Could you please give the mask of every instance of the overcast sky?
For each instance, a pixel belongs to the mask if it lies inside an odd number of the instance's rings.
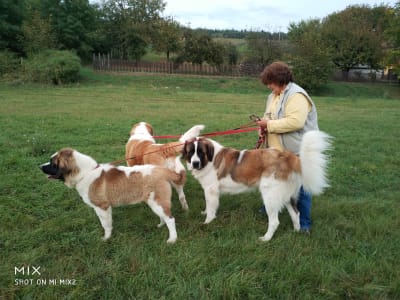
[[[365,0],[330,0],[326,1],[310,0],[203,0],[199,1],[183,0],[165,0],[166,6],[164,13],[165,16],[171,16],[182,25],[188,26],[193,29],[198,28],[218,29],[255,30],[261,30],[273,32],[281,31],[286,32],[290,23],[297,23],[303,20],[309,20],[315,18],[323,18],[334,12],[344,10],[348,5],[366,4],[372,7],[376,5],[385,4],[394,6],[396,0],[391,1]]]

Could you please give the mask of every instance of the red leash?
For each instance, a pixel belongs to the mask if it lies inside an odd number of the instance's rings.
[[[222,135],[227,135],[236,134],[258,130],[258,127],[252,127],[250,128],[234,129],[230,130],[207,133],[206,133],[200,136],[206,137]],[[149,155],[154,153],[164,151],[168,149],[180,146],[185,144],[185,142],[179,144],[163,149],[165,150],[157,150],[149,152],[143,153],[143,157],[145,155]],[[114,165],[130,160],[130,159],[134,159],[137,157],[135,156],[131,157],[128,157],[124,159],[112,161],[108,163]],[[175,139],[180,137],[180,135],[167,135],[163,136],[153,136],[153,138],[157,138],[161,139],[163,138],[167,139],[169,138],[173,138]]]
[[[199,136],[207,137],[210,136],[229,135],[232,134],[236,134],[246,132],[254,131],[258,130],[258,127],[250,127],[248,128],[239,128],[223,131],[218,131],[209,133],[205,133]],[[153,138],[158,139],[177,139],[181,137],[181,135],[165,135],[163,136],[153,136]]]
[[[142,156],[148,155],[159,152],[166,151],[166,150],[181,146],[182,145],[186,144],[183,142],[184,143],[180,143],[173,146],[167,147],[161,150],[156,150],[144,153],[143,154]],[[109,162],[108,164],[114,165],[133,159],[134,159],[138,156],[134,156],[130,157],[127,157],[124,159],[117,160]]]
[[[260,119],[252,114],[249,118],[253,121],[251,123],[243,125],[237,128],[229,130],[206,133],[205,133],[199,136],[202,137],[209,137],[213,136],[226,135],[237,134],[246,132],[255,131],[259,130],[259,127],[249,127],[255,125],[255,118]],[[178,139],[182,136],[180,135],[165,135],[161,136],[153,136],[154,139]],[[110,162],[109,164],[115,165],[129,160],[131,159],[135,159],[136,157],[135,155],[134,157],[130,157],[123,159]],[[143,156],[146,155],[152,154],[157,152],[164,151],[165,149],[163,150],[157,150],[150,152],[144,153]],[[166,149],[177,147],[185,144],[186,143],[182,143],[170,147]],[[256,148],[259,148],[262,143],[259,137],[259,141],[257,144]]]
[[[227,135],[240,133],[258,130],[260,128],[258,127],[253,127],[256,126],[257,121],[262,120],[257,116],[253,114],[248,117],[250,118],[251,122],[230,130],[214,132],[202,134],[201,136],[210,136]],[[153,136],[153,138],[158,139],[178,139],[182,136],[180,135],[166,135],[162,136]]]
[[[226,135],[242,133],[247,132],[254,131],[258,130],[258,127],[252,127],[248,128],[244,128],[228,130],[224,131],[220,131],[216,132],[206,133],[200,136],[211,136]]]

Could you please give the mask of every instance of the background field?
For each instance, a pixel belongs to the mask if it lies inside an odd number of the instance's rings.
[[[99,163],[122,159],[131,124],[144,120],[153,124],[157,135],[182,133],[193,125],[201,123],[206,125],[206,132],[229,129],[248,122],[248,114],[262,114],[267,91],[256,79],[159,76],[146,75],[134,76],[96,75],[85,69],[81,84],[65,87],[25,85],[0,85],[0,117],[1,124],[0,147],[1,163],[0,186],[1,190],[0,213],[1,236],[0,299],[329,299],[400,299],[400,267],[399,258],[400,236],[400,170],[399,140],[400,97],[399,86],[330,83],[313,98],[318,108],[320,128],[335,137],[329,172],[332,187],[321,196],[314,198],[313,214],[314,224],[311,237],[293,233],[286,210],[280,214],[281,224],[272,241],[260,244],[256,239],[265,233],[267,219],[257,211],[262,203],[258,193],[222,197],[217,219],[207,226],[201,224],[205,218],[199,214],[204,206],[202,188],[189,174],[186,190],[190,210],[187,214],[181,210],[177,197],[173,195],[173,213],[176,219],[179,241],[174,245],[166,245],[167,228],[156,229],[159,220],[145,205],[117,208],[113,211],[114,229],[112,238],[106,242],[101,241],[102,229],[94,212],[81,201],[77,193],[58,182],[49,182],[37,167],[60,147],[69,146],[93,156]],[[257,140],[254,132],[217,138],[223,145],[240,148],[252,148]],[[15,274],[14,267],[40,266],[40,274]]]

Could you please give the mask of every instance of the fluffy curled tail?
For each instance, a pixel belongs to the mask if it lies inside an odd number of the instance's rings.
[[[203,125],[195,125],[186,132],[181,136],[178,142],[170,142],[165,144],[160,147],[160,150],[163,156],[166,157],[177,156],[175,155],[181,154],[185,142],[189,140],[193,139],[199,136],[201,131],[202,130],[203,130],[205,126]]]
[[[191,139],[193,139],[199,136],[201,131],[202,130],[206,127],[203,125],[195,125],[182,135],[179,140],[181,142],[185,142]]]
[[[321,131],[310,131],[305,133],[302,140],[300,148],[300,155],[302,174],[302,180],[303,188],[308,192],[315,195],[321,194],[325,188],[329,187],[326,171],[328,162],[328,157],[326,153],[331,147],[331,137],[327,134]]]

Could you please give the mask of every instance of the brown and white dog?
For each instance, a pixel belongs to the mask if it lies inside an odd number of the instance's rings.
[[[320,194],[328,186],[326,176],[327,157],[325,152],[330,146],[330,136],[320,131],[310,131],[304,135],[301,144],[300,156],[296,156],[293,152],[270,149],[244,150],[240,151],[230,148],[226,148],[213,140],[200,138],[191,143],[186,143],[182,153],[192,174],[200,182],[205,194],[206,207],[205,212],[206,216],[205,223],[209,223],[215,218],[219,203],[219,196],[223,193],[237,194],[257,188],[261,193],[268,216],[268,229],[264,236],[260,237],[263,242],[271,239],[279,224],[278,214],[283,207],[287,208],[296,231],[300,230],[299,215],[296,207],[298,194],[301,186],[307,191],[313,194]]]
[[[183,148],[184,142],[197,137],[204,128],[204,125],[195,125],[180,137],[179,141],[175,142],[171,142],[164,144],[156,144],[152,134],[154,134],[153,127],[149,124],[145,122],[134,124],[130,132],[130,137],[126,145],[126,157],[128,166],[149,164],[162,166],[181,174],[186,175],[186,171],[180,160],[180,155]],[[184,187],[186,176],[180,184],[172,183],[172,184],[178,194],[181,205],[184,210],[188,210],[188,206],[183,188]]]
[[[172,171],[166,168],[150,165],[146,165],[130,167],[120,166],[114,166],[110,164],[103,164],[99,165],[94,159],[75,150],[68,148],[64,148],[53,155],[49,162],[40,166],[41,169],[49,178],[61,180],[69,187],[76,189],[84,202],[94,209],[104,229],[104,240],[108,239],[111,235],[112,229],[112,207],[143,202],[147,203],[154,213],[160,217],[160,222],[159,227],[166,224],[169,231],[168,243],[174,243],[177,238],[177,234],[175,224],[175,220],[171,214],[171,187],[170,183],[181,184],[183,179],[183,174]]]

